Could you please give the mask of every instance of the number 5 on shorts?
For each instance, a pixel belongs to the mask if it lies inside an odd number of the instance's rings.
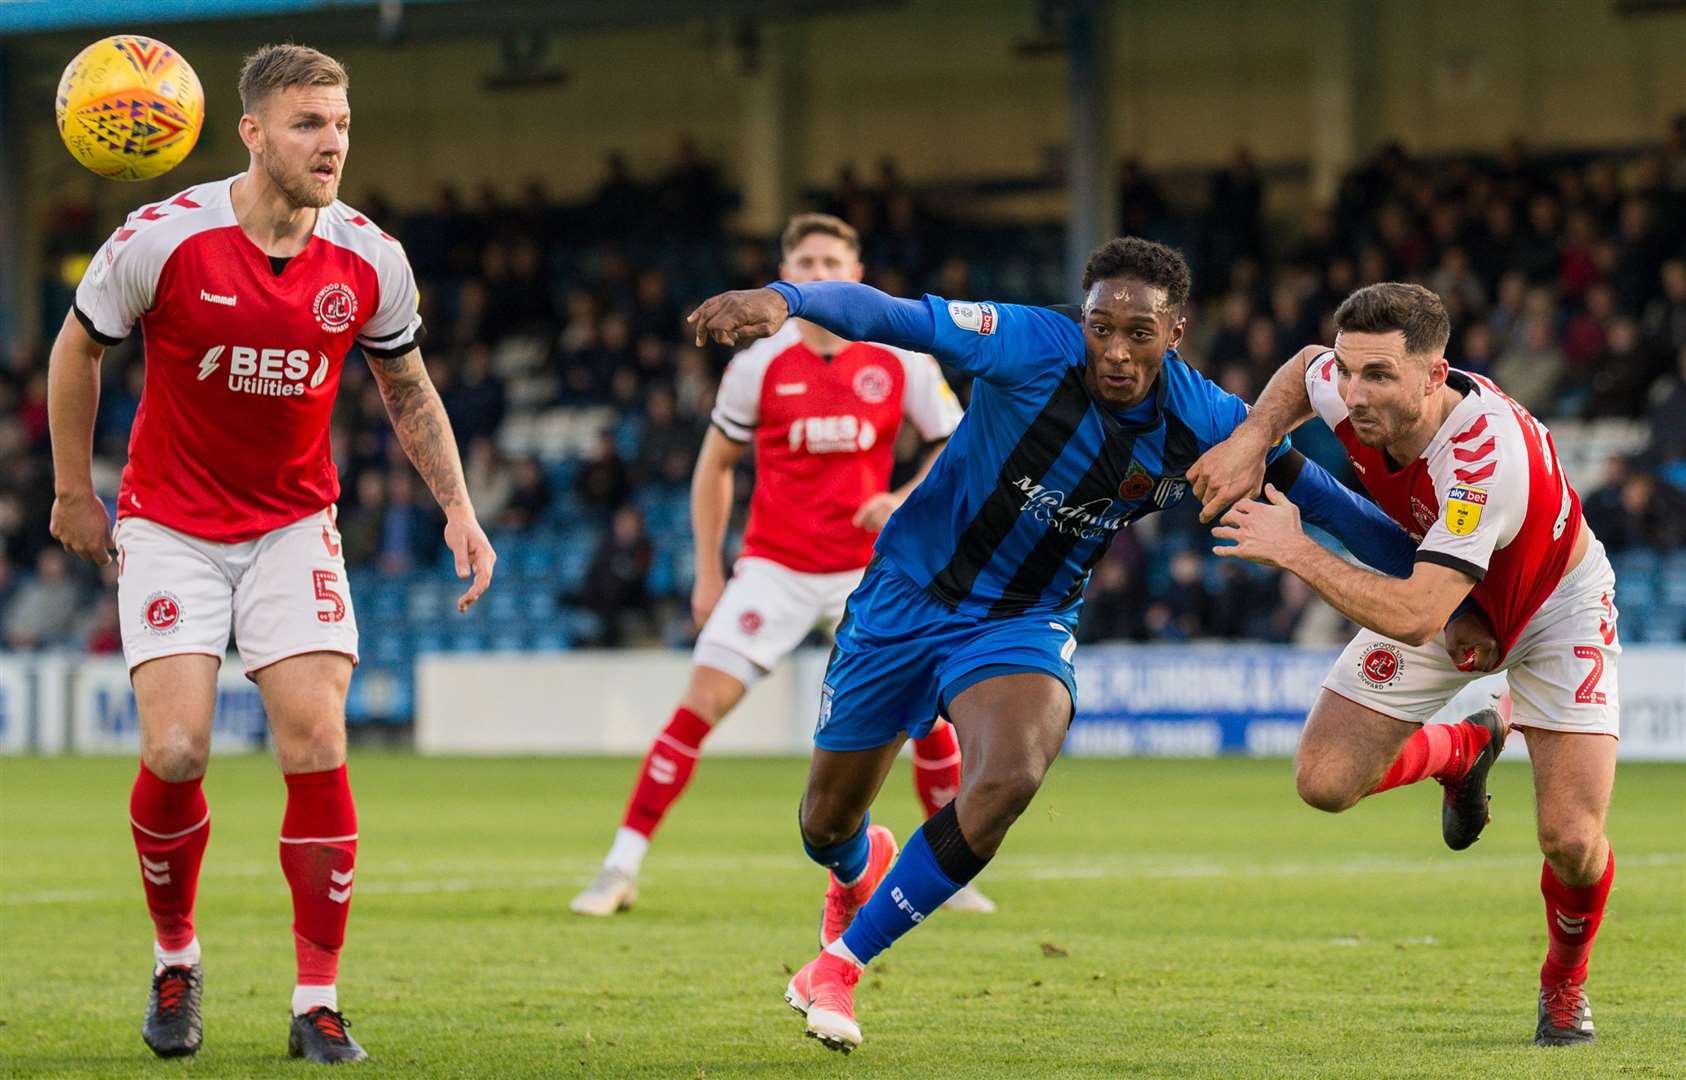
[[[338,575],[334,571],[322,570],[313,570],[315,596],[319,600],[331,602],[333,606],[332,610],[319,610],[316,615],[320,622],[331,623],[343,621],[347,611],[344,599],[331,586],[338,582]]]

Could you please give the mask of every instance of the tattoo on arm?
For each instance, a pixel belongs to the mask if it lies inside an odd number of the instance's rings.
[[[394,357],[369,357],[369,361],[399,443],[428,486],[441,508],[447,511],[468,501],[462,466],[451,426],[441,400],[427,373],[419,349]]]

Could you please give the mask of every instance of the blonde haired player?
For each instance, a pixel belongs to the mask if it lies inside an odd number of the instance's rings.
[[[399,441],[446,513],[445,538],[460,577],[474,576],[458,607],[465,611],[491,583],[495,555],[470,506],[451,427],[417,349],[423,332],[415,281],[399,243],[336,197],[349,145],[348,78],[341,64],[312,48],[269,45],[248,56],[240,74],[240,136],[251,154],[245,173],[196,186],[133,213],[96,254],[51,352],[49,405],[55,477],[51,532],[70,551],[101,566],[110,561],[114,535],[91,478],[90,454],[102,351],[143,327],[147,375],[120,489],[115,537],[122,639],[140,714],[141,760],[129,809],[148,907],[157,931],[154,974],[142,1036],[158,1056],[192,1055],[201,1046],[201,950],[194,926],[194,898],[211,820],[200,785],[207,763],[219,668],[233,628],[248,677],[260,688],[287,790],[279,857],[292,895],[297,969],[288,1052],[325,1065],[366,1058],[339,1011],[335,983],[354,879],[357,823],[346,772],[344,704],[359,642],[333,511],[340,488],[329,445],[329,419],[347,350],[357,343],[371,365]]]
[[[722,378],[715,411],[693,475],[692,511],[697,573],[692,599],[694,619],[701,625],[690,682],[669,724],[652,742],[602,870],[569,906],[577,914],[605,916],[630,908],[637,898],[637,877],[651,837],[690,779],[704,739],[756,681],[799,645],[812,628],[834,626],[872,556],[874,536],[928,470],[960,419],[960,408],[930,355],[844,340],[812,323],[793,319],[781,332],[735,355]],[[809,213],[793,216],[783,233],[781,275],[789,281],[859,281],[863,273],[857,231],[836,216]],[[941,721],[913,747],[914,783],[927,817],[941,808],[959,787],[960,749],[950,724]],[[873,827],[873,864],[858,882],[831,881],[821,925],[827,941],[847,925],[896,851],[888,830]],[[753,445],[757,480],[742,552],[729,583],[722,572],[722,547],[732,501],[733,469]],[[905,418],[931,444],[917,475],[899,490],[887,491],[897,431]],[[950,903],[963,910],[992,911],[995,905],[973,887]]]

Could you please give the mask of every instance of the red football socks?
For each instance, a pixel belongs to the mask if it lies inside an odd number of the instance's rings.
[[[1487,744],[1490,735],[1486,728],[1466,721],[1453,724],[1424,724],[1408,738],[1403,748],[1382,779],[1369,794],[1374,794],[1431,777],[1441,780],[1457,780],[1468,770],[1469,765]]]
[[[711,729],[707,721],[689,709],[679,707],[666,727],[654,740],[646,756],[623,819],[623,826],[647,837],[652,835],[675,800],[683,793],[693,774],[702,743]]]
[[[148,909],[155,925],[158,945],[169,952],[185,949],[195,938],[193,914],[199,873],[210,830],[209,812],[202,790],[202,777],[180,782],[164,781],[142,764],[131,792],[130,816],[132,832],[140,863]]]
[[[926,817],[930,817],[958,795],[961,779],[961,756],[959,744],[952,723],[939,718],[928,734],[913,743],[912,756],[914,786]]]
[[[1541,889],[1545,902],[1548,937],[1547,956],[1541,970],[1541,987],[1552,988],[1566,982],[1579,984],[1585,981],[1593,942],[1602,920],[1615,869],[1612,849],[1606,868],[1598,881],[1589,886],[1571,887],[1561,882],[1547,861],[1542,868]]]
[[[345,765],[332,770],[286,775],[287,801],[280,839],[280,862],[293,896],[295,940],[299,986],[327,986],[335,983],[352,892],[358,826]]]

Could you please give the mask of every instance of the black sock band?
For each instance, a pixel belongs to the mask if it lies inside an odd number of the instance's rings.
[[[951,800],[922,825],[922,833],[939,867],[945,875],[958,885],[965,885],[984,869],[990,859],[980,856],[970,847],[959,826],[955,801]]]

